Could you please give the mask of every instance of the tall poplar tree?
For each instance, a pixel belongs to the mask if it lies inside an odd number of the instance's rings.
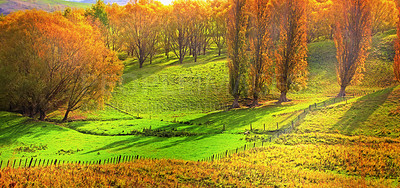
[[[246,42],[246,32],[247,28],[248,16],[246,13],[246,0],[230,0],[230,4],[231,6],[228,12],[227,25],[227,34],[228,54],[229,58],[228,62],[229,72],[229,78],[230,92],[234,99],[232,106],[232,108],[240,108],[238,101],[241,93],[241,85],[245,84],[246,62],[246,51],[247,47]]]
[[[346,87],[350,85],[353,82],[359,81],[362,77],[362,70],[364,69],[365,61],[371,38],[371,15],[370,0],[336,0],[335,3],[337,12],[336,19],[336,25],[334,39],[337,51],[337,59],[338,63],[336,69],[338,82],[341,87],[340,91],[338,95],[340,97],[345,96]]]
[[[306,28],[307,30],[306,17],[306,0],[284,0],[274,4],[282,7],[273,9],[278,10],[282,12],[274,12],[281,15],[279,36],[279,40],[277,44],[278,49],[276,56],[276,73],[277,87],[281,93],[278,103],[284,102],[288,102],[287,93],[290,90],[306,84],[307,70],[307,63],[306,59],[307,55],[307,35]]]
[[[250,24],[251,25],[249,42],[251,51],[250,54],[251,58],[250,62],[249,81],[249,86],[250,92],[253,96],[253,102],[252,106],[256,106],[259,105],[258,100],[261,94],[266,88],[266,84],[271,82],[272,72],[272,62],[269,56],[270,54],[271,41],[268,28],[270,20],[270,10],[269,6],[270,0],[252,0],[250,8],[251,9]]]

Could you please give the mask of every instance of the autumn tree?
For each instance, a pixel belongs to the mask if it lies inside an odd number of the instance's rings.
[[[179,59],[180,64],[182,64],[184,59],[188,52],[190,47],[190,37],[192,34],[190,28],[192,19],[191,18],[190,5],[191,1],[178,0],[173,2],[171,13],[170,21],[168,26],[169,42],[171,48],[176,57]]]
[[[96,0],[96,3],[94,4],[89,8],[85,10],[85,16],[90,18],[93,23],[91,23],[95,25],[99,28],[100,28],[105,44],[109,49],[110,47],[110,35],[109,20],[108,15],[106,11],[106,6],[103,0]]]
[[[396,24],[397,16],[396,4],[394,0],[370,0],[371,8],[371,16],[372,34],[376,34],[378,32],[382,32],[390,29],[394,29]]]
[[[96,28],[89,29],[77,27],[78,31],[76,35],[81,35],[80,37],[85,39],[86,45],[82,55],[75,56],[76,60],[84,63],[79,64],[80,68],[73,72],[71,79],[68,84],[68,88],[65,94],[67,98],[67,102],[63,121],[66,121],[70,112],[78,109],[82,106],[94,103],[94,105],[102,105],[111,95],[111,93],[122,75],[123,64],[119,63],[116,57],[116,54],[105,47],[102,40],[99,40],[101,36],[100,32],[96,30]],[[86,21],[78,11],[66,17],[70,20],[70,21],[78,25],[80,24],[85,25]],[[88,45],[94,46],[89,49]]]
[[[397,39],[395,41],[395,55],[393,68],[394,68],[395,79],[400,82],[400,4],[398,1],[397,3],[398,18],[397,27]]]
[[[210,21],[210,31],[212,38],[212,42],[217,46],[218,50],[218,56],[222,55],[221,54],[222,49],[226,46],[226,19],[228,7],[228,5],[227,1],[221,0],[212,0],[214,1],[210,1],[210,5],[211,13],[209,23]]]
[[[104,57],[113,57],[112,53],[107,50],[101,37],[100,31],[96,27],[89,24],[82,14],[70,20],[83,20],[78,24],[71,21],[59,13],[52,14],[41,11],[32,10],[24,12],[16,12],[6,16],[4,21],[0,22],[0,42],[8,48],[0,48],[0,72],[7,73],[8,77],[0,77],[0,87],[7,90],[1,92],[2,103],[0,106],[10,111],[15,111],[31,117],[39,116],[39,120],[44,120],[48,112],[61,109],[68,105],[73,97],[71,93],[78,92],[78,88],[90,79],[92,83],[99,86],[94,89],[87,89],[80,95],[80,99],[72,109],[76,109],[80,104],[94,100],[103,99],[108,95],[107,91],[111,91],[115,83],[106,83],[107,81],[114,82],[119,80],[122,67],[120,63],[108,61]],[[93,92],[99,95],[93,96]]]
[[[287,92],[292,89],[297,89],[306,84],[307,72],[307,63],[306,59],[307,55],[307,36],[306,29],[307,25],[306,20],[306,0],[285,0],[275,4],[275,6],[282,6],[274,9],[281,11],[273,13],[281,15],[280,23],[279,40],[277,44],[276,63],[276,70],[275,68],[276,75],[277,87],[281,93],[278,103],[290,101],[287,97]]]
[[[156,50],[157,44],[159,40],[159,18],[157,14],[157,5],[152,3],[147,3],[144,1],[140,1],[135,3],[129,3],[124,7],[124,11],[120,18],[120,28],[121,36],[127,51],[129,55],[134,55],[138,59],[139,63],[139,67],[142,68],[144,63],[147,59]]]
[[[364,68],[365,60],[367,56],[367,51],[369,47],[371,36],[371,9],[369,0],[336,0],[335,3],[337,12],[336,17],[336,25],[334,39],[337,51],[337,59],[338,63],[336,69],[338,82],[341,87],[340,91],[338,95],[340,97],[345,96],[346,87],[353,82],[359,81],[362,77],[362,71]]]
[[[122,41],[120,36],[121,36],[120,24],[121,20],[120,19],[120,15],[123,11],[123,7],[115,3],[114,3],[110,6],[106,6],[106,10],[109,21],[108,25],[109,33],[108,42],[109,40],[109,47],[114,51],[119,51],[121,50],[123,41]]]
[[[242,90],[241,86],[246,83],[245,73],[246,75],[246,65],[247,57],[246,52],[247,48],[246,39],[246,35],[248,19],[248,15],[246,11],[246,0],[230,0],[229,3],[231,6],[228,12],[227,17],[227,36],[228,52],[229,84],[230,92],[234,99],[232,106],[232,108],[240,108],[238,101]]]
[[[271,41],[269,33],[270,14],[270,0],[251,0],[250,3],[250,30],[249,34],[250,56],[250,69],[249,73],[250,91],[249,93],[253,95],[253,106],[259,106],[258,100],[262,92],[266,90],[267,84],[271,82],[272,72],[272,61],[269,56],[270,56]]]
[[[333,24],[334,26],[334,17],[332,13],[332,7],[333,5],[331,0],[309,0],[309,1],[306,12],[307,12],[307,25],[308,23],[307,32],[307,38],[308,42],[311,42],[315,40],[320,38],[324,39],[329,38],[331,39],[332,29]]]

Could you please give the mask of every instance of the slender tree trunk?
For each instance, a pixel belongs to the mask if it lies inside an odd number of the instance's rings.
[[[233,100],[232,108],[240,108],[239,101],[238,103],[239,96],[238,95],[234,97],[234,102]]]
[[[281,95],[278,101],[278,103],[287,102],[291,101],[287,98],[287,91],[281,91]]]
[[[253,98],[253,102],[251,106],[253,107],[258,106],[259,106],[258,99],[258,93],[254,93]]]
[[[219,48],[218,55],[219,57],[221,54],[221,48]]]
[[[62,121],[65,122],[68,120],[68,117],[70,110],[67,109],[65,113],[64,118],[63,117]]]
[[[341,88],[339,94],[338,93],[337,97],[342,97],[346,96],[345,90],[346,88],[346,86],[341,86]]]
[[[40,115],[39,119],[40,121],[44,121],[44,120],[46,116],[45,112],[42,110],[40,110]]]

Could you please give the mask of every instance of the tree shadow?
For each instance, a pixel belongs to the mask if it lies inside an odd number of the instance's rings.
[[[345,114],[334,126],[340,130],[344,134],[348,135],[352,135],[356,129],[362,129],[362,124],[383,104],[385,103],[389,96],[392,92],[394,88],[393,87],[382,90],[376,92],[365,96],[357,100]]]
[[[217,129],[221,129],[224,124],[227,130],[236,130],[240,128],[246,127],[255,122],[263,118],[267,115],[270,115],[277,112],[282,111],[282,108],[285,108],[296,105],[294,104],[286,104],[284,105],[268,105],[256,108],[249,108],[235,109],[228,111],[222,111],[214,113],[208,114],[205,116],[193,120],[191,121],[197,123],[195,124],[203,125],[208,128]]]
[[[55,131],[67,131],[67,129],[58,126],[50,123],[36,121],[29,118],[19,116],[11,114],[8,115],[0,116],[0,122],[2,122],[0,129],[0,146],[8,145],[13,144],[17,142],[19,138],[23,137],[30,136],[34,138],[38,138],[44,135],[50,134],[50,132]]]
[[[134,136],[130,136],[126,139],[122,140],[111,143],[100,148],[89,151],[84,154],[87,154],[94,153],[106,150],[120,151],[135,147],[136,148],[145,147],[143,146],[152,145],[156,146],[159,145],[164,145],[162,144],[156,144],[158,143],[167,142],[169,141],[167,140],[172,138],[160,137],[154,137]],[[165,149],[179,145],[179,144],[188,142],[201,140],[207,138],[214,136],[216,134],[206,134],[198,136],[178,137],[181,138],[167,145],[161,146],[154,149]]]

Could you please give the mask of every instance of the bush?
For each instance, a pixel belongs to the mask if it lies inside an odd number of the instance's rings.
[[[124,61],[128,58],[128,54],[125,52],[121,52],[117,54],[118,59],[122,61]]]

